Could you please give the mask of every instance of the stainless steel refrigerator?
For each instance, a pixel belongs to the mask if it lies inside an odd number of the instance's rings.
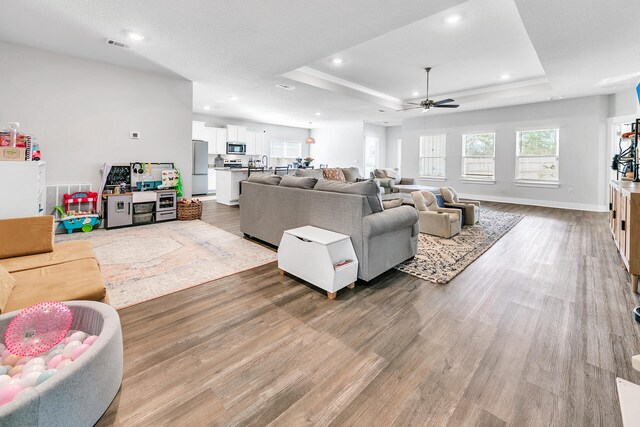
[[[192,195],[202,195],[208,193],[208,142],[200,140],[193,140],[193,164],[192,187]]]

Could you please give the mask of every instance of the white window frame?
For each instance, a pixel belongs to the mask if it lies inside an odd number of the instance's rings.
[[[516,186],[529,187],[556,188],[560,187],[559,180],[560,165],[559,156],[560,134],[560,128],[536,128],[534,129],[524,129],[516,131],[516,136],[515,141],[516,145],[515,150],[515,179],[514,181]],[[519,178],[520,169],[519,168],[520,162],[518,161],[522,158],[553,157],[546,155],[540,155],[522,156],[519,154],[520,146],[521,133],[526,132],[536,132],[540,131],[556,131],[556,151],[555,155],[556,161],[556,180],[529,179]]]
[[[496,146],[496,132],[474,132],[472,133],[467,133],[462,135],[461,141],[462,145],[461,156],[461,182],[479,183],[486,184],[495,184],[496,164],[495,160]],[[485,134],[489,134],[493,135],[493,154],[490,156],[467,156],[465,152],[466,148],[465,140],[467,136],[478,135],[483,135]],[[485,176],[465,175],[465,158],[491,159],[493,162],[493,175],[489,176]]]
[[[419,144],[418,169],[419,179],[423,180],[436,181],[446,181],[446,145],[447,134],[430,134],[428,135],[421,135],[419,138]],[[444,146],[442,156],[431,156],[423,155],[422,148],[422,143],[423,138],[442,138]],[[443,175],[435,175],[423,174],[420,169],[421,159],[431,159],[442,159],[444,164],[443,171]]]
[[[372,171],[380,166],[380,138],[373,136],[365,136],[363,155],[363,168],[366,176],[368,177]],[[367,147],[369,143],[373,143],[375,151],[374,159],[374,163],[372,167],[367,167]]]

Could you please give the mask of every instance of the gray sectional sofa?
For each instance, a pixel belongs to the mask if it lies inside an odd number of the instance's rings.
[[[367,281],[372,279],[416,254],[419,231],[417,213],[413,207],[403,206],[385,210],[377,204],[379,188],[375,182],[369,181],[354,184],[322,180],[315,184],[313,178],[303,178],[289,177],[281,183],[275,184],[272,178],[265,177],[264,183],[243,181],[240,199],[240,228],[245,235],[278,246],[285,230],[303,226],[310,225],[349,235],[359,261],[358,278]],[[297,188],[279,184],[291,184],[292,179],[311,180],[306,182],[307,188]]]

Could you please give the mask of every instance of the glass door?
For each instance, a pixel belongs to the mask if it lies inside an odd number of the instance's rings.
[[[378,165],[379,138],[375,137],[365,137],[364,162],[364,169],[365,177],[369,177],[371,173]]]

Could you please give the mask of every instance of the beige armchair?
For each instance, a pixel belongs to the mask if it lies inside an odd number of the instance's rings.
[[[469,200],[460,201],[457,193],[452,187],[440,187],[440,192],[445,202],[445,206],[448,207],[460,208],[464,210],[465,225],[473,225],[479,221],[480,215],[480,202]]]
[[[434,194],[428,191],[417,191],[411,193],[415,207],[418,212],[420,233],[424,233],[449,238],[459,233],[461,229],[461,225],[460,210],[452,208],[442,208],[437,205],[436,198]]]
[[[395,188],[395,185],[411,185],[415,184],[415,179],[411,178],[402,178],[398,168],[390,169],[392,168],[379,168],[373,170],[371,173],[371,178],[378,182],[380,186],[383,190],[384,194],[397,193],[399,190]]]

